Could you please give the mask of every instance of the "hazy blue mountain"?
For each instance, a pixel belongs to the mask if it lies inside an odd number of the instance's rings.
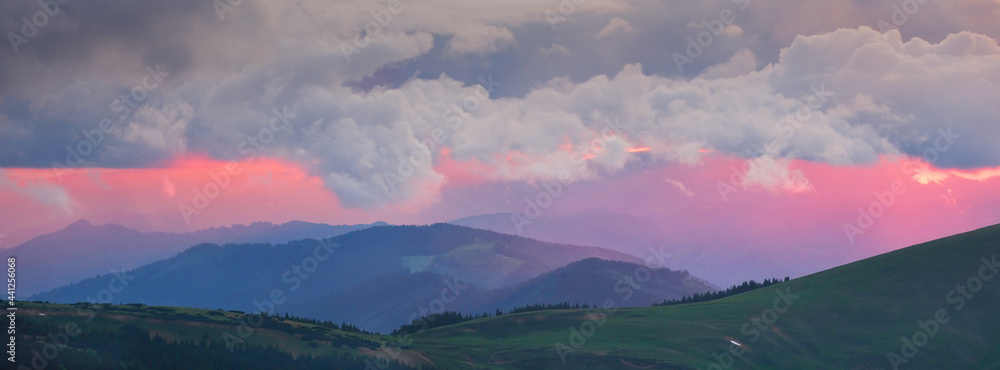
[[[285,242],[298,239],[331,237],[385,223],[377,223],[369,225],[328,225],[294,221],[279,225],[263,222],[251,224],[207,229],[186,233],[140,232],[114,224],[94,225],[84,220],[80,220],[56,232],[39,236],[6,251],[8,255],[17,257],[19,278],[18,294],[26,296],[113,271],[129,270],[159,260],[170,257],[194,245],[201,243],[230,243]]]
[[[306,302],[290,304],[286,309],[304,317],[309,317],[337,322],[348,322],[366,330],[388,333],[404,324],[433,312],[446,311],[456,311],[466,313],[478,312],[495,300],[494,293],[469,282],[447,277],[429,272],[401,272],[391,274]]]
[[[667,299],[678,299],[684,296],[717,290],[713,287],[690,275],[687,271],[679,271],[662,268],[650,268],[632,263],[591,258],[573,263],[532,279],[509,289],[505,289],[501,297],[491,304],[503,310],[533,304],[554,304],[564,302],[585,304],[600,306],[610,299],[618,306],[649,306]]]
[[[515,234],[549,242],[597,246],[635,255],[652,265],[687,270],[693,274],[724,286],[736,284],[763,276],[801,276],[860,258],[843,245],[845,240],[843,234],[831,233],[819,226],[803,222],[791,223],[781,220],[760,217],[759,209],[747,204],[735,204],[725,207],[709,204],[700,204],[687,207],[677,212],[646,218],[631,215],[598,211],[592,211],[566,216],[541,216],[517,229],[510,213],[487,214],[467,217],[448,222],[453,224]],[[790,228],[812,236],[808,239],[797,238],[799,234],[785,232]]]
[[[201,244],[170,258],[147,265],[119,276],[108,274],[36,295],[30,299],[69,303],[93,300],[123,303],[233,309],[248,311],[271,311],[321,319],[354,323],[365,329],[387,331],[407,322],[415,312],[422,314],[436,309],[478,313],[525,303],[546,303],[554,299],[571,302],[586,301],[615,289],[615,280],[637,268],[642,261],[633,256],[601,248],[549,243],[516,236],[446,224],[426,226],[377,226],[324,240],[302,240],[281,244]],[[686,279],[687,273],[656,271],[648,289],[640,296],[655,295],[655,299],[635,299],[637,305],[707,290],[702,284]],[[118,292],[108,292],[111,284]]]

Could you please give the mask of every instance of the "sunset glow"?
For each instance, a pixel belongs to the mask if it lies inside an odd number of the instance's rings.
[[[1000,368],[1000,297],[1000,139],[1000,0],[751,1],[535,0],[514,1],[206,0],[138,1],[0,1],[0,108],[0,249],[7,251],[8,363],[24,368],[388,369],[479,368],[501,369],[660,368],[709,369],[892,368],[965,369]]]

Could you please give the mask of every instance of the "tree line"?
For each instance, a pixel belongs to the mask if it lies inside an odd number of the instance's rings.
[[[690,296],[684,296],[680,299],[674,299],[666,300],[652,306],[664,306],[702,302],[716,300],[730,296],[747,292],[782,282],[791,280],[786,276],[783,281],[777,278],[771,279],[765,279],[759,283],[753,280],[745,281],[741,284],[734,285],[724,290],[714,292],[696,293]]]

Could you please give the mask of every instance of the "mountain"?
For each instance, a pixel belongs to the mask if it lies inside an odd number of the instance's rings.
[[[364,329],[391,330],[409,321],[411,312],[397,313],[435,304],[448,310],[492,308],[496,295],[485,292],[515,285],[576,261],[594,257],[637,264],[643,261],[629,255],[600,248],[547,243],[521,237],[445,224],[428,226],[376,226],[325,240],[302,240],[281,244],[231,244],[224,246],[202,243],[171,258],[152,263],[121,275],[107,274],[35,295],[31,299],[67,303],[94,301],[101,303],[126,303],[265,311],[274,305],[274,312],[356,323]],[[457,302],[435,302],[450,285],[469,286]],[[274,291],[280,292],[280,298],[271,298]]]
[[[427,314],[446,310],[470,314],[493,313],[498,309],[505,311],[534,304],[556,304],[561,303],[599,305],[614,291],[635,291],[634,297],[624,305],[631,306],[646,306],[666,300],[716,290],[685,272],[651,268],[629,262],[614,261],[597,258],[587,258],[547,272],[511,287],[489,290],[466,281],[428,272],[391,274],[312,301],[288,305],[288,310],[299,316],[310,317],[337,322],[347,321],[367,330],[386,333]],[[632,289],[634,284],[642,289]]]
[[[276,351],[303,358],[339,356],[339,367],[361,366],[367,356],[379,357],[368,363],[443,368],[619,368],[718,369],[733,368],[884,369],[907,368],[946,369],[1000,369],[1000,321],[995,318],[1000,302],[1000,224],[898,250],[789,281],[713,301],[670,306],[623,308],[624,293],[610,293],[601,308],[548,310],[488,317],[397,336],[358,334],[341,327],[294,319],[270,318],[255,328],[245,326],[251,319],[238,313],[170,307],[146,307],[131,305],[65,305],[21,302],[18,331],[25,354],[46,346],[45,333],[58,333],[66,322],[77,322],[84,335],[72,338],[74,344],[52,362],[72,368],[99,367],[106,358],[148,361],[149,353],[213,353],[219,362],[238,361],[256,351],[267,352],[272,368],[308,367],[289,356],[275,356]],[[135,331],[132,327],[143,329],[131,337],[140,342],[154,336],[171,339],[148,342],[143,353],[133,346],[111,347],[93,339],[107,332]],[[517,291],[577,270],[592,271],[614,267],[590,258],[517,285]],[[227,334],[241,336],[251,352],[228,353],[218,350]],[[417,272],[413,278],[433,283],[438,277],[428,272]],[[395,286],[392,275],[370,286]],[[397,287],[381,297],[407,293],[406,289]],[[428,291],[427,303],[437,299],[439,292]],[[210,341],[215,348],[191,349]],[[25,364],[31,358],[22,354],[18,359]],[[89,312],[97,319],[85,320]],[[197,249],[219,249],[211,245]]]
[[[68,226],[71,222],[50,221],[45,223],[9,230],[0,230],[0,248],[5,249],[9,249],[17,246],[38,236],[55,232]]]
[[[795,223],[761,217],[760,206],[734,203],[723,206],[712,204],[696,204],[668,214],[646,217],[599,211],[591,211],[565,216],[540,216],[516,227],[511,213],[498,213],[465,217],[448,223],[514,234],[549,242],[598,246],[638,256],[652,265],[687,270],[695,275],[724,286],[728,286],[764,276],[801,276],[862,258],[851,252],[843,244],[847,240],[839,228],[833,233],[814,225]],[[786,231],[793,228],[803,234],[811,235],[809,239],[797,239]]]
[[[995,316],[1000,303],[1000,224],[905,248],[761,289],[713,301],[673,306],[597,310],[558,310],[491,317],[424,331],[413,336],[413,348],[422,351],[437,367],[514,368],[608,368],[631,367],[691,369],[700,368],[731,368],[890,369],[894,368],[963,369],[1000,368],[1000,321]],[[623,296],[615,293],[607,298],[620,303]]]
[[[621,303],[626,306],[649,306],[667,299],[677,299],[697,293],[705,293],[716,289],[691,276],[688,272],[665,269],[654,269],[632,263],[591,258],[575,262],[532,279],[502,292],[503,297],[491,303],[495,307],[506,310],[531,304],[555,304],[563,302],[601,306],[608,297],[626,295],[629,299]]]
[[[366,330],[382,333],[388,333],[404,324],[433,312],[446,310],[468,313],[479,313],[486,309],[495,298],[491,291],[469,283],[428,272],[399,272],[377,278],[373,280],[305,302],[288,304],[287,309],[297,316],[316,318],[336,322],[348,322]]]
[[[452,224],[477,228],[557,242],[580,245],[594,245],[617,250],[628,250],[632,254],[642,257],[647,257],[646,249],[666,240],[668,236],[652,223],[635,216],[599,211],[590,211],[567,216],[541,216],[518,228],[511,213],[499,213],[471,216],[448,222]]]
[[[226,243],[283,242],[300,239],[330,237],[385,223],[377,223],[369,225],[328,225],[294,221],[279,225],[263,222],[246,225],[207,229],[186,233],[140,232],[114,224],[94,225],[84,220],[80,220],[56,232],[36,237],[16,247],[6,250],[7,255],[18,257],[18,293],[27,296],[102,274],[133,269],[151,262],[170,257],[194,245],[201,243]]]

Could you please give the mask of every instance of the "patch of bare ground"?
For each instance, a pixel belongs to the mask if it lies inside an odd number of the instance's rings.
[[[418,364],[433,365],[433,361],[424,354],[420,352],[412,350],[406,350],[399,353],[394,360],[407,365],[416,365]],[[365,347],[359,347],[358,351],[361,355],[375,358],[382,357],[387,357],[386,353],[377,349],[373,349]]]
[[[641,366],[625,360],[623,359],[619,359],[621,363],[630,368],[650,369],[655,367],[651,366]]]

